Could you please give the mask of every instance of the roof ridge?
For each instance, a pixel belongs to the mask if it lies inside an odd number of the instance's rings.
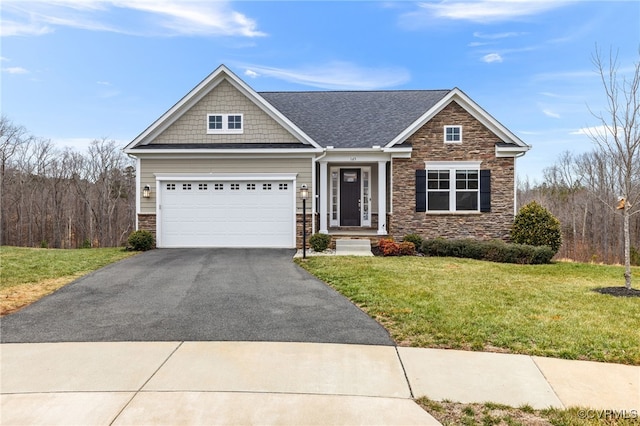
[[[258,91],[257,93],[321,93],[387,93],[410,92],[448,92],[454,89],[400,89],[396,90],[309,90],[277,91]]]

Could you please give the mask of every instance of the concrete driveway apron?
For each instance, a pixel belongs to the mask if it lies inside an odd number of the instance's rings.
[[[303,270],[292,262],[293,249],[157,249],[110,265],[82,278],[20,311],[2,318],[0,325],[1,343],[141,341],[271,341],[394,345],[387,332],[348,300]]]

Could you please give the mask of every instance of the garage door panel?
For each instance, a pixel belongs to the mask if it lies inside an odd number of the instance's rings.
[[[293,190],[294,186],[292,182],[233,181],[217,182],[166,182],[161,185],[160,234],[162,247],[292,247],[294,239],[294,207]]]

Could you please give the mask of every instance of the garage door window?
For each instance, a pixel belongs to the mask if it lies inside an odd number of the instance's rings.
[[[167,184],[167,190],[175,190],[176,188],[175,184],[170,183],[172,184]]]
[[[263,185],[263,190],[271,190],[271,185],[269,182],[268,184],[266,183],[264,184]]]
[[[214,186],[214,190],[223,190],[224,188],[224,184],[222,183],[215,183]]]
[[[208,184],[204,183],[200,183],[198,186],[198,189],[201,190],[207,190],[208,188]]]
[[[192,190],[191,189],[191,185],[190,183],[188,184],[183,184],[183,190],[188,191]]]
[[[279,190],[287,190],[288,188],[288,184],[286,183],[280,183],[279,186]]]

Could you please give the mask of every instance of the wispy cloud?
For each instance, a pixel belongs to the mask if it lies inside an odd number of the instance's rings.
[[[398,86],[410,80],[410,73],[402,68],[384,68],[363,67],[348,62],[336,61],[325,64],[313,65],[292,69],[278,68],[253,65],[239,65],[246,69],[245,74],[249,73],[284,80],[290,82],[324,89],[343,90],[353,89],[358,90],[371,90]]]
[[[260,74],[250,69],[246,69],[248,70],[245,70],[244,75],[245,75],[252,78],[257,78]]]
[[[561,118],[560,114],[556,113],[549,109],[543,109],[542,111],[544,115],[548,116],[548,117],[557,119]]]
[[[5,67],[7,68],[2,68],[2,72],[4,72],[10,74],[27,74],[30,72],[26,69],[21,67]]]
[[[41,35],[51,32],[57,27],[69,27],[87,30],[111,32],[143,36],[233,36],[250,37],[265,36],[264,32],[258,30],[256,21],[232,9],[230,3],[225,1],[177,0],[35,0],[29,1],[3,0],[3,12],[0,36],[29,35]],[[127,12],[131,20],[127,20],[127,25],[121,24],[122,11]]]
[[[482,61],[488,63],[499,62],[497,63],[503,62],[503,59],[501,55],[497,53],[492,53],[485,55],[482,57]]]
[[[419,4],[419,8],[428,15],[433,17],[454,20],[463,20],[482,23],[486,23],[507,21],[528,16],[540,14],[566,5],[568,2],[564,1],[550,0],[522,0],[518,1],[498,0],[464,1],[455,1],[425,2]]]
[[[499,33],[487,34],[480,32],[473,32],[473,37],[488,40],[495,40],[509,38],[522,36],[528,34],[523,32],[507,32]]]

